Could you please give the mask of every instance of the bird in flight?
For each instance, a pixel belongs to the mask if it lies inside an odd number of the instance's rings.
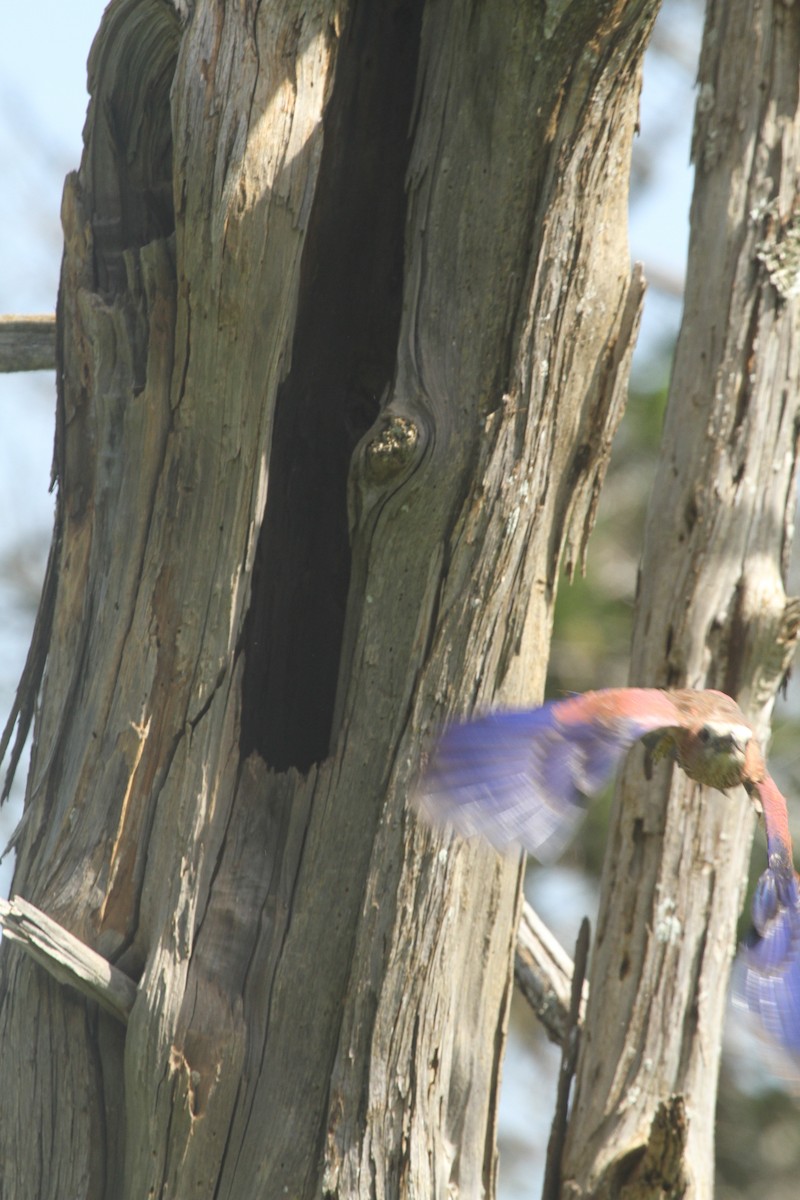
[[[584,798],[602,790],[633,743],[643,740],[651,760],[672,757],[693,781],[721,790],[743,784],[765,823],[768,863],[758,882],[752,906],[753,929],[742,948],[738,987],[747,1006],[757,1015],[768,1034],[784,1048],[800,1054],[800,880],[794,869],[786,801],[770,776],[752,726],[732,698],[718,691],[688,689],[612,688],[552,701],[536,709],[498,712],[447,728],[430,758],[414,797],[418,806],[430,819],[448,822],[462,835],[480,834],[500,849],[519,844],[544,863],[559,855],[585,809]]]

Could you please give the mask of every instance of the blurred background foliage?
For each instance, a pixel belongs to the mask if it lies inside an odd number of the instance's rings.
[[[648,497],[656,467],[667,394],[668,359],[661,368],[655,363],[654,375],[664,377],[664,384],[654,391],[631,390],[625,415],[614,444],[611,462],[599,503],[596,524],[590,540],[585,572],[577,572],[571,583],[565,577],[560,583],[556,607],[547,688],[549,698],[573,691],[627,684],[636,584]]]

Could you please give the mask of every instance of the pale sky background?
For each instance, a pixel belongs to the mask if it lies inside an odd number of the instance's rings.
[[[86,59],[106,4],[89,0],[41,0],[35,5],[1,0],[0,5],[0,239],[0,313],[45,313],[54,311],[61,257],[60,205],[64,176],[79,164],[82,131],[86,113]],[[55,387],[52,372],[0,375],[0,724],[4,726],[27,651],[51,529],[53,502],[49,487],[54,425]],[[0,816],[0,842],[4,845],[15,823],[24,784],[24,771],[20,771],[14,787],[13,801]],[[0,865],[0,894],[8,893],[10,863]]]
[[[79,164],[86,107],[86,57],[105,5],[94,0],[39,0],[38,5],[5,2],[0,5],[0,247],[0,313],[34,313],[54,310],[61,252],[59,210],[64,175]],[[26,654],[50,532],[53,501],[48,489],[53,434],[54,380],[49,373],[0,377],[0,724],[4,723]],[[643,180],[631,215],[631,250],[651,273],[682,280],[692,173],[687,159],[694,102],[694,57],[701,33],[701,14],[692,0],[666,0],[658,37],[662,46],[669,42],[676,56],[650,55],[646,69],[637,160]],[[549,1127],[550,1105],[541,1106],[543,1068],[551,1075],[558,1060],[552,1047],[531,1048],[523,1038],[519,1021],[511,1040],[503,1086],[502,1125],[507,1154],[501,1174],[503,1196],[534,1195]],[[639,376],[656,373],[653,387],[664,381],[666,366],[653,367],[654,348],[673,340],[680,316],[679,302],[650,289],[635,368]],[[565,905],[579,913],[592,904],[581,899],[582,880],[551,872],[549,891],[536,899],[556,919]],[[21,770],[14,791],[15,802],[0,819],[0,841],[4,844],[16,819],[25,777]],[[0,894],[6,895],[10,880],[7,862],[0,870]],[[564,886],[572,899],[561,899]]]

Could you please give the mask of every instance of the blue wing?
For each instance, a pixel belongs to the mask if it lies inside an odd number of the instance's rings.
[[[735,988],[741,1001],[757,1015],[766,1032],[774,1041],[795,1054],[800,1054],[800,890],[797,876],[790,862],[781,854],[771,854],[768,867],[759,878],[752,906],[754,928],[741,950]]]
[[[495,712],[473,722],[451,726],[442,737],[421,780],[415,798],[422,811],[435,820],[449,822],[463,835],[481,834],[501,849],[518,842],[541,861],[550,861],[560,854],[585,810],[584,796],[596,793],[609,780],[628,748],[644,734],[665,725],[664,715],[636,717],[618,699],[625,693],[636,699],[633,689],[618,689],[552,702],[534,710]]]

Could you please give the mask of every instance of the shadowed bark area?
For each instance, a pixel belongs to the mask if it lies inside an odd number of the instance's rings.
[[[643,283],[630,269],[626,233],[628,170],[642,56],[656,8],[654,0],[539,6],[344,2],[176,7],[154,0],[113,0],[89,64],[92,98],[83,163],[64,188],[65,253],[60,293],[59,510],[47,611],[50,630],[14,888],[125,971],[139,985],[125,1034],[3,944],[0,1013],[2,1072],[19,1085],[0,1099],[0,1159],[14,1197],[372,1197],[494,1194],[497,1093],[511,975],[521,864],[419,825],[404,800],[437,722],[477,705],[538,699],[543,682],[559,565],[580,562],[622,408]]]
[[[358,6],[345,30],[336,85],[326,116],[326,134],[301,277],[290,372],[278,392],[271,454],[269,495],[254,568],[253,590],[245,632],[246,660],[242,725],[242,754],[257,749],[271,767],[306,769],[329,751],[349,577],[350,551],[347,517],[347,478],[352,450],[375,418],[393,373],[402,294],[405,176],[410,148],[410,125],[422,5],[416,2]]]

